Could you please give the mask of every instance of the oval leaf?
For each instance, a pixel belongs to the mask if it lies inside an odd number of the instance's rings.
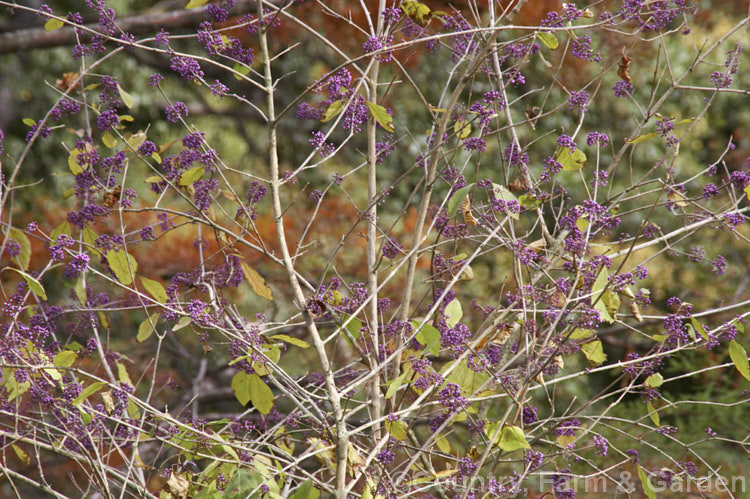
[[[729,347],[729,353],[732,361],[737,369],[746,379],[750,380],[750,367],[748,363],[747,353],[743,347],[735,340],[731,340]]]
[[[370,112],[377,122],[380,124],[382,128],[391,133],[396,132],[392,124],[393,120],[391,116],[387,113],[386,108],[380,105],[376,104],[366,101],[366,104]]]
[[[275,339],[283,341],[299,347],[305,349],[310,347],[310,344],[303,340],[289,336],[285,334],[277,334],[268,338],[271,339]]]
[[[140,343],[148,339],[155,330],[156,325],[159,319],[160,315],[159,313],[154,313],[144,320],[139,326],[136,341]]]
[[[156,300],[160,303],[165,304],[168,300],[168,296],[162,284],[154,280],[149,279],[142,277],[140,279],[143,286],[150,295]]]
[[[134,106],[134,100],[133,96],[128,93],[119,85],[118,84],[118,88],[119,94],[122,100],[126,107],[131,108]]]
[[[549,49],[554,50],[558,47],[559,44],[557,39],[552,33],[542,32],[537,34],[537,36],[542,43]]]
[[[587,157],[583,151],[578,148],[574,151],[572,151],[566,147],[559,150],[556,156],[557,161],[563,166],[563,170],[570,171],[580,170],[585,166]]]
[[[273,296],[271,290],[267,285],[263,277],[256,271],[243,262],[241,263],[245,276],[245,277],[250,284],[253,290],[257,295],[270,301],[273,301]]]
[[[274,395],[270,387],[256,374],[251,374],[249,377],[249,389],[251,402],[264,415],[268,414],[273,406]]]
[[[179,186],[187,186],[191,185],[202,177],[205,172],[204,167],[194,167],[182,173],[179,180]]]
[[[453,328],[460,320],[463,314],[461,305],[457,298],[455,298],[445,307],[445,318],[446,324],[449,328]]]
[[[447,206],[449,216],[453,216],[463,200],[468,194],[474,185],[473,183],[461,188],[454,193],[450,199]]]
[[[20,246],[20,251],[17,257],[22,269],[27,270],[30,262],[31,252],[31,247],[29,239],[23,231],[15,228],[10,228],[10,237],[14,239]]]
[[[107,262],[115,274],[116,278],[124,285],[130,285],[133,281],[132,277],[135,273],[137,269],[137,262],[133,257],[123,250],[119,251],[115,250],[109,250],[106,255]]]
[[[322,119],[320,121],[324,123],[329,121],[339,114],[343,108],[344,104],[343,100],[338,100],[331,103],[326,110]]]
[[[27,273],[17,269],[9,268],[9,269],[21,275],[28,285],[30,290],[36,295],[46,301],[47,297],[46,293],[43,287],[39,281]]]
[[[64,22],[58,19],[48,19],[45,24],[44,27],[46,31],[51,31],[56,30],[64,26]]]
[[[497,445],[504,451],[509,452],[520,449],[527,448],[531,448],[526,439],[523,431],[520,427],[512,425],[507,425],[502,428],[501,438]]]

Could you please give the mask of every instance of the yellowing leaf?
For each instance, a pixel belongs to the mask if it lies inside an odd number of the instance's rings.
[[[401,10],[409,17],[418,24],[424,28],[429,22],[430,11],[429,7],[417,1],[408,0],[401,3]]]
[[[86,399],[100,390],[107,384],[104,382],[94,382],[85,388],[78,396],[73,402],[73,406],[79,407]]]
[[[460,119],[455,122],[454,127],[454,131],[456,135],[460,140],[464,140],[470,135],[472,131],[472,127],[470,123],[462,119]]]
[[[64,22],[58,19],[48,19],[45,24],[44,27],[46,31],[53,31],[58,29],[64,26]]]
[[[410,371],[407,370],[400,375],[394,380],[390,381],[388,384],[388,389],[385,396],[386,399],[389,399],[395,395],[398,391],[405,383]]]
[[[501,438],[497,444],[503,451],[510,452],[524,448],[530,448],[530,446],[526,440],[523,430],[519,427],[514,425],[507,425],[502,428]]]
[[[656,495],[653,486],[650,481],[648,476],[644,472],[638,464],[638,475],[647,498],[650,499],[656,499]]]
[[[684,200],[687,199],[680,193],[676,191],[670,191],[667,196],[668,200],[672,203],[680,207],[687,206],[688,203]]]
[[[188,4],[186,5],[185,9],[192,9],[203,6],[204,5],[209,1],[207,0],[190,0]]]
[[[30,127],[32,127],[36,125],[36,121],[30,118],[23,118],[22,121],[24,124]]]
[[[571,151],[570,148],[565,147],[559,149],[556,155],[556,159],[562,166],[565,171],[574,171],[582,169],[585,166],[587,157],[583,151],[577,147],[575,151]]]
[[[746,379],[750,380],[750,368],[746,351],[736,340],[731,340],[729,347],[729,351],[730,357],[736,368]]]
[[[386,431],[393,436],[396,440],[401,441],[405,440],[407,436],[407,428],[406,424],[402,421],[393,421],[393,422],[386,420],[385,425]]]
[[[392,117],[388,114],[386,108],[380,105],[376,104],[366,101],[366,104],[370,112],[376,121],[380,124],[382,128],[391,133],[395,132],[393,125],[393,121]]]
[[[106,255],[107,262],[115,274],[116,278],[124,285],[130,285],[132,282],[137,269],[137,262],[134,257],[123,250],[109,250]]]
[[[537,36],[542,43],[549,49],[554,50],[558,47],[558,41],[556,37],[551,33],[545,32],[537,33]]]
[[[21,275],[28,285],[30,290],[36,295],[46,301],[47,300],[47,296],[43,287],[39,281],[27,273],[17,269],[9,268],[9,269]]]
[[[634,144],[642,142],[649,140],[658,136],[658,133],[647,133],[636,137],[634,139],[626,140],[627,143]]]
[[[163,304],[167,303],[168,299],[168,296],[162,284],[157,281],[141,277],[140,279],[143,286],[154,299]]]
[[[179,186],[187,186],[191,185],[202,177],[205,172],[204,167],[193,167],[186,171],[181,174],[179,181]]]
[[[11,227],[9,236],[16,241],[20,246],[20,251],[17,257],[21,267],[23,270],[27,270],[30,262],[31,252],[31,247],[29,238],[23,231]]]
[[[461,305],[457,298],[455,298],[445,307],[445,318],[446,324],[449,328],[453,328],[460,320],[463,314]]]
[[[102,137],[102,142],[106,147],[111,149],[115,147],[116,146],[118,142],[116,138],[115,137],[111,135],[109,131],[107,131]]]
[[[134,98],[128,93],[119,85],[118,84],[118,89],[120,97],[127,108],[133,108],[134,104]]]
[[[664,380],[662,375],[659,373],[654,373],[647,377],[644,383],[646,387],[653,388],[657,388],[662,385]]]
[[[304,340],[292,337],[285,334],[278,334],[269,337],[269,339],[275,339],[283,341],[299,347],[305,349],[310,347],[310,344]]]
[[[273,406],[274,395],[270,387],[256,374],[249,375],[249,385],[250,399],[254,406],[263,414],[268,414]]]
[[[606,361],[607,357],[603,350],[602,343],[598,340],[594,340],[596,341],[586,343],[581,345],[581,349],[584,354],[591,364],[596,365],[594,366],[601,364]]]
[[[256,271],[250,267],[245,262],[241,262],[245,277],[250,284],[253,290],[257,295],[270,301],[273,301],[273,296],[271,290],[267,285],[264,278]]]
[[[649,410],[648,414],[651,419],[656,426],[660,426],[660,420],[658,412],[655,408],[652,403],[648,403],[647,406],[648,412]]]
[[[12,447],[16,455],[21,461],[24,465],[29,465],[30,461],[30,459],[29,454],[16,444],[12,444]]]
[[[64,350],[55,355],[52,362],[55,366],[60,367],[70,367],[75,361],[77,357],[77,353],[69,350]]]
[[[344,102],[341,100],[336,100],[330,104],[326,110],[322,119],[320,121],[324,123],[329,121],[333,118],[340,113],[344,106]]]
[[[154,313],[144,320],[139,326],[137,335],[136,340],[139,343],[141,343],[150,337],[155,330],[156,325],[159,319],[160,315],[159,313]]]

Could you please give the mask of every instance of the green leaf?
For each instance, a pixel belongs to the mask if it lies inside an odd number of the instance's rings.
[[[9,236],[16,241],[20,246],[20,251],[17,258],[23,270],[27,270],[30,262],[31,252],[31,247],[29,238],[23,231],[11,227]]]
[[[518,201],[515,195],[511,192],[505,187],[499,184],[493,183],[493,194],[496,199],[501,199],[507,202],[514,201]],[[509,213],[509,216],[517,221],[519,218],[519,213]]]
[[[583,339],[591,337],[594,333],[594,331],[592,330],[581,329],[577,328],[569,335],[569,339]]]
[[[28,285],[30,290],[45,301],[47,300],[47,296],[43,287],[39,281],[30,275],[23,271],[13,268],[8,267],[8,269],[13,271],[21,275]]]
[[[318,499],[320,495],[320,491],[318,489],[314,488],[312,479],[309,479],[301,485],[294,493],[289,496],[289,499]]]
[[[461,319],[463,314],[462,307],[460,303],[456,297],[445,307],[445,312],[444,310],[446,324],[449,328],[453,328]]]
[[[70,367],[74,363],[77,358],[76,352],[68,350],[64,350],[55,355],[53,359],[53,364],[58,367]]]
[[[96,239],[100,236],[89,227],[83,228],[83,230],[81,235],[84,243],[88,245],[91,252],[95,255],[101,258],[101,252],[96,246]]]
[[[303,340],[289,336],[285,334],[275,334],[277,335],[270,336],[269,339],[277,339],[286,342],[304,349],[309,348],[310,344]]]
[[[344,101],[340,100],[336,100],[330,104],[326,110],[322,119],[321,120],[322,123],[328,122],[340,113],[344,106]]]
[[[48,19],[45,24],[44,27],[46,31],[53,31],[58,29],[64,26],[64,22],[58,19]]]
[[[577,147],[575,151],[571,151],[570,148],[565,147],[559,149],[556,155],[556,159],[562,166],[565,171],[574,171],[582,169],[585,166],[587,157],[583,151]]]
[[[56,244],[58,239],[60,235],[64,234],[70,236],[72,232],[70,223],[66,221],[53,230],[50,236],[51,244]]]
[[[74,406],[78,407],[89,397],[97,392],[103,388],[107,384],[104,382],[94,382],[85,388],[78,396],[73,402]]]
[[[648,403],[647,406],[648,412],[649,410],[648,414],[652,421],[656,426],[660,426],[660,420],[658,412],[655,408],[652,403]]]
[[[393,421],[393,422],[386,420],[385,425],[386,431],[393,436],[396,440],[401,441],[405,440],[407,436],[407,428],[406,424],[402,421]]]
[[[141,343],[150,337],[155,330],[156,325],[159,319],[160,315],[159,313],[154,313],[140,323],[136,339],[137,343]]]
[[[648,499],[656,499],[656,495],[653,486],[650,481],[648,477],[638,464],[638,475],[642,485],[645,494]]]
[[[542,43],[549,49],[554,50],[558,47],[559,44],[557,38],[551,33],[545,32],[537,33],[537,36]]]
[[[395,379],[388,383],[388,389],[385,396],[386,400],[387,400],[394,396],[398,391],[405,383],[405,381],[410,371],[407,370],[400,375]]]
[[[105,146],[106,147],[110,149],[114,148],[116,146],[118,142],[116,138],[115,137],[111,135],[109,131],[107,131],[102,137],[102,142]]]
[[[22,121],[24,124],[30,127],[32,127],[36,125],[36,121],[30,118],[23,118]]]
[[[431,354],[436,356],[439,355],[440,347],[440,342],[441,336],[439,331],[433,326],[429,324],[424,324],[416,336],[417,341],[426,346],[429,350]],[[417,329],[419,325],[417,322],[412,322],[413,327]]]
[[[381,105],[376,104],[366,101],[366,104],[370,112],[375,119],[381,126],[383,129],[394,134],[395,130],[392,124],[393,120],[391,116],[387,113],[386,108]]]
[[[205,172],[204,167],[193,167],[186,171],[181,174],[179,181],[179,186],[187,186],[191,185],[202,177]]]
[[[168,296],[162,284],[157,281],[153,280],[143,277],[140,278],[141,283],[144,288],[154,299],[160,303],[164,304],[168,302]]]
[[[417,1],[408,0],[401,3],[401,10],[409,17],[418,24],[424,28],[429,22],[430,11],[429,7]]]
[[[461,188],[455,192],[449,200],[447,208],[449,216],[453,217],[456,211],[465,197],[466,197],[474,185],[474,182]]]
[[[626,142],[631,144],[635,144],[649,140],[658,136],[658,133],[647,133],[638,136],[633,139],[626,140]]]
[[[455,122],[454,127],[454,132],[459,140],[464,140],[470,135],[472,131],[472,127],[470,123],[463,119],[460,119]]]
[[[188,316],[182,316],[172,328],[172,331],[175,332],[188,326],[192,321],[192,319]]]
[[[192,9],[203,6],[204,5],[209,1],[207,0],[190,0],[188,4],[186,5],[185,9]]]
[[[122,100],[126,107],[130,109],[133,108],[135,102],[133,96],[128,93],[119,85],[118,84],[118,88],[119,94]]]
[[[704,339],[709,340],[709,336],[702,323],[701,323],[693,317],[691,315],[691,323],[693,327]]]
[[[113,249],[108,251],[106,255],[107,262],[115,274],[116,278],[124,285],[130,285],[133,281],[132,276],[135,275],[137,268],[137,260],[129,254],[123,250],[118,251]]]
[[[266,283],[264,278],[255,270],[248,266],[245,262],[241,262],[245,277],[250,284],[255,294],[269,301],[273,301],[273,296],[271,290]]]
[[[520,427],[513,425],[507,425],[502,428],[501,438],[497,444],[498,447],[507,452],[511,452],[519,449],[530,448],[523,431]]]
[[[231,383],[231,387],[238,401],[244,406],[250,401],[250,384],[249,375],[243,371],[239,371],[234,376]]]
[[[362,323],[360,320],[350,316],[346,314],[342,314],[342,323],[349,321],[346,327],[347,330],[355,341],[360,337],[361,333]]]
[[[599,365],[606,361],[607,357],[603,351],[602,344],[600,340],[595,340],[595,341],[586,343],[581,345],[581,349],[584,354],[591,364],[595,366]]]
[[[534,210],[542,205],[542,201],[538,199],[532,195],[527,195],[525,194],[518,197],[518,202],[528,210]]]
[[[79,301],[82,305],[86,305],[87,301],[87,294],[84,285],[84,279],[82,275],[77,281],[74,287],[74,292]]]
[[[746,351],[736,340],[731,340],[729,347],[729,351],[730,357],[736,368],[746,379],[750,380],[750,368]]]
[[[646,387],[653,388],[657,388],[662,385],[664,380],[662,375],[659,373],[654,373],[647,377],[644,383]]]

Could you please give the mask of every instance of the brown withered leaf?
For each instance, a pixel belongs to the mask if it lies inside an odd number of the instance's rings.
[[[477,221],[473,216],[471,212],[471,204],[467,195],[462,201],[460,206],[464,216],[464,220],[466,224],[477,226]]]
[[[80,85],[76,80],[80,77],[79,73],[75,72],[67,72],[62,75],[62,78],[56,80],[55,86],[64,92],[71,91],[75,90]]]
[[[617,74],[620,78],[628,83],[631,83],[631,80],[629,72],[632,58],[626,55],[623,47],[622,57],[618,68]]]
[[[509,183],[508,187],[511,192],[515,192],[524,191],[529,188],[528,182],[527,184],[526,179],[521,176],[519,176]]]
[[[103,205],[108,208],[112,208],[119,202],[121,195],[121,186],[115,186],[113,190],[104,192],[103,197]]]

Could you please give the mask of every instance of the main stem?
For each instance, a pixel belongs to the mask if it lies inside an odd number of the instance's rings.
[[[306,300],[294,267],[288,248],[285,233],[279,189],[280,185],[278,151],[273,82],[266,29],[262,27],[259,31],[259,44],[264,66],[264,79],[267,103],[267,118],[268,154],[274,217],[278,243],[289,282],[298,306],[303,313],[306,325],[311,337],[324,374],[327,393],[331,404],[336,426],[333,437],[336,445],[336,499],[345,499],[348,440],[345,420],[341,405],[341,396],[335,384],[335,380],[322,338],[313,319],[305,308]],[[257,14],[260,27],[264,25],[263,0],[257,0]]]

